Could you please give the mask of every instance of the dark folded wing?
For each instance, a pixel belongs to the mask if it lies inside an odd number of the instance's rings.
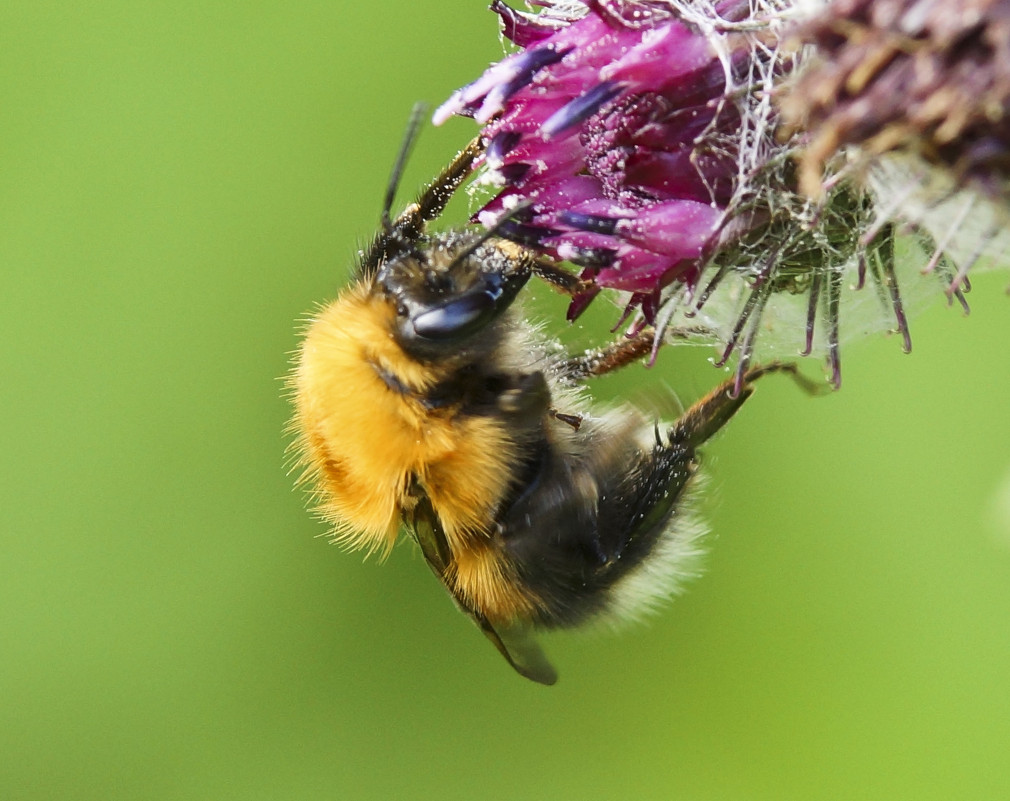
[[[420,494],[413,510],[406,515],[408,527],[432,570],[453,597],[458,607],[467,613],[512,667],[521,675],[533,681],[546,685],[553,685],[557,680],[557,673],[534,638],[528,626],[519,625],[504,627],[492,625],[485,616],[470,605],[451,588],[445,578],[447,568],[451,557],[442,527],[427,497]]]

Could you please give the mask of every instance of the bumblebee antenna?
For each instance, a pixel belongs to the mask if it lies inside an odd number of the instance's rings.
[[[400,252],[423,235],[425,224],[442,213],[454,192],[471,173],[474,163],[483,153],[483,145],[479,136],[469,143],[419,196],[417,200],[406,208],[396,219],[390,219],[390,209],[400,176],[418,129],[424,105],[417,105],[411,119],[410,129],[402,147],[388,187],[383,215],[383,229],[375,237],[369,246],[359,254],[358,275],[363,278],[373,276],[384,262],[394,254]]]
[[[427,103],[419,102],[413,106],[406,131],[393,167],[387,187],[382,210],[381,221],[383,230],[388,233],[392,231],[393,224],[390,213],[403,171],[420,133],[423,118],[427,110]]]

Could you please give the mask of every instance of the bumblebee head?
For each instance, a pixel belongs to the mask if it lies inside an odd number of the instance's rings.
[[[482,233],[458,230],[434,234],[426,233],[427,224],[442,213],[451,196],[472,171],[475,162],[485,149],[480,136],[470,142],[403,213],[391,219],[390,210],[404,165],[419,128],[423,108],[416,106],[387,188],[382,216],[382,229],[360,256],[357,273],[374,295],[384,298],[395,312],[391,334],[405,354],[422,362],[470,362],[496,347],[496,337],[491,335],[534,270],[535,256],[521,247],[497,236],[497,226]],[[516,208],[506,215],[505,221],[521,211]]]
[[[450,231],[424,238],[403,249],[383,264],[376,277],[376,290],[388,298],[396,312],[394,335],[403,349],[421,358],[433,358],[456,351],[477,339],[506,312],[531,275],[532,258],[520,247],[508,241],[461,231]]]

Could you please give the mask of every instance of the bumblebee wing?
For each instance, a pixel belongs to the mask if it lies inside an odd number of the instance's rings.
[[[467,610],[469,614],[510,665],[522,676],[535,682],[549,686],[556,683],[558,676],[556,671],[547,658],[544,652],[527,627],[517,626],[495,629],[483,615]]]
[[[421,496],[409,516],[409,527],[429,566],[453,597],[459,608],[466,612],[511,666],[522,676],[540,684],[553,685],[557,680],[557,674],[527,626],[496,627],[481,613],[470,605],[451,588],[445,577],[450,558],[450,554],[444,533],[428,498]]]

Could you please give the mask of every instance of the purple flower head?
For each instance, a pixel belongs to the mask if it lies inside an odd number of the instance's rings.
[[[506,187],[477,216],[486,224],[520,201],[531,204],[522,216],[506,225],[505,232],[556,258],[573,262],[598,286],[632,292],[632,305],[654,311],[664,288],[675,282],[693,289],[724,220],[736,184],[737,156],[722,146],[741,121],[736,107],[726,99],[733,59],[721,58],[709,38],[677,16],[669,3],[598,0],[585,4],[583,17],[520,14],[497,0],[491,5],[503,21],[505,35],[524,49],[488,70],[482,78],[455,94],[436,114],[436,122],[453,113],[469,115],[485,125],[488,176]],[[718,9],[728,22],[740,17],[746,5],[730,0]],[[576,298],[568,316],[575,317],[589,298]]]
[[[567,315],[574,320],[602,288],[627,292],[625,315],[632,329],[655,325],[657,348],[670,324],[704,330],[723,347],[719,365],[738,353],[738,379],[756,353],[825,353],[834,385],[840,385],[840,343],[846,338],[883,327],[900,333],[906,352],[910,347],[904,291],[920,280],[920,264],[899,282],[896,237],[907,232],[933,250],[926,271],[964,305],[965,262],[950,257],[929,216],[951,217],[950,193],[917,210],[909,195],[894,191],[899,163],[887,163],[856,173],[842,152],[817,154],[822,177],[819,193],[800,192],[795,157],[809,140],[801,126],[782,131],[776,101],[804,60],[785,44],[786,10],[796,16],[792,0],[539,0],[541,14],[522,13],[493,0],[506,37],[520,48],[453,95],[435,114],[436,123],[456,113],[480,122],[485,149],[483,181],[499,187],[496,196],[475,215],[479,222],[547,256],[576,265],[590,289],[574,298]],[[843,303],[853,293],[870,284],[877,290]],[[843,304],[846,308],[846,329],[840,325]]]

